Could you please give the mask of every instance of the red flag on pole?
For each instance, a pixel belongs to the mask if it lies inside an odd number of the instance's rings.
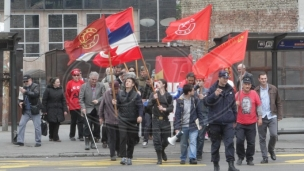
[[[209,33],[210,21],[212,9],[212,5],[208,5],[206,8],[195,14],[177,21],[171,22],[169,26],[166,31],[167,36],[161,41],[163,42],[169,42],[175,40],[208,40],[209,38]]]
[[[200,75],[205,77],[206,78],[211,74],[220,69],[225,69],[223,68],[231,67],[233,64],[241,61],[244,60],[246,51],[247,41],[248,35],[248,31],[244,31],[244,32],[230,39],[226,42],[217,47],[197,61],[193,66],[192,69],[195,75]]]
[[[99,19],[98,19],[93,22],[88,26],[72,41],[65,41],[64,43],[64,47],[66,52],[69,56],[70,61],[69,59],[68,65],[69,65],[82,55],[86,54],[84,53],[103,51],[101,50],[106,50],[109,45],[108,37],[107,32],[107,28],[105,23],[105,19],[104,15]]]
[[[114,14],[111,15],[106,18],[106,24],[108,28],[111,32],[121,27],[125,24],[129,22],[131,26],[133,31],[134,31],[133,13],[133,7],[130,7],[125,10],[118,13]]]

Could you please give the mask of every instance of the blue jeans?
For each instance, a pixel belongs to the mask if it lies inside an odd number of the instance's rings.
[[[24,138],[26,125],[29,120],[32,120],[34,125],[35,131],[35,140],[37,144],[41,144],[41,116],[40,114],[34,115],[32,115],[30,110],[25,110],[23,115],[21,117],[19,124],[19,130],[17,138],[17,142],[22,143],[24,143]]]
[[[183,135],[182,134],[180,142],[181,150],[181,154],[180,158],[183,162],[184,161],[187,159],[188,145],[189,145],[189,154],[188,152],[189,159],[196,159],[197,146],[197,142],[198,130],[195,128],[191,128],[191,129],[188,127],[182,127]],[[189,143],[188,142],[189,139]]]

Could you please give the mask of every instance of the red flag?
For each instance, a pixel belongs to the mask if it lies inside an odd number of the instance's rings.
[[[211,74],[220,69],[225,69],[223,68],[231,67],[233,64],[241,61],[244,60],[246,49],[248,35],[248,31],[244,31],[244,32],[230,39],[226,42],[217,47],[197,61],[193,66],[192,69],[195,75],[200,75],[205,77],[206,78]]]
[[[106,28],[104,15],[99,19],[98,19],[93,22],[88,26],[72,41],[65,41],[64,43],[64,47],[66,52],[69,56],[70,60],[67,65],[69,65],[78,58],[82,55],[89,52],[95,52],[99,51],[104,50],[109,46],[108,37]]]
[[[164,76],[162,62],[162,56],[158,56],[156,57],[155,66],[155,80],[164,79]]]
[[[210,21],[212,9],[212,5],[208,5],[206,8],[195,14],[177,21],[171,22],[169,26],[166,31],[167,37],[166,37],[161,41],[164,42],[169,42],[175,40],[208,40],[209,38],[209,33]]]
[[[156,76],[163,74],[164,79],[168,80],[166,81],[169,82],[179,82],[185,79],[187,74],[192,71],[192,58],[190,57],[165,57],[159,56],[156,58],[155,71]]]
[[[131,26],[133,31],[134,31],[133,13],[133,7],[130,7],[125,10],[118,13],[114,14],[111,15],[106,18],[106,24],[108,28],[111,32],[119,28],[125,24],[129,22]]]

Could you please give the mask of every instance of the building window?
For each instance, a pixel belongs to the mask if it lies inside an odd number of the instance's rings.
[[[86,0],[84,3],[84,8],[87,9],[101,9],[100,6],[101,1],[99,0]]]
[[[48,18],[49,28],[49,50],[56,49],[63,49],[63,42],[67,40],[73,40],[77,35],[77,15],[75,14],[49,14]]]
[[[48,9],[63,9],[63,0],[45,0],[45,8]]]
[[[24,5],[26,5],[26,9],[44,9],[44,0],[26,0],[26,4]]]
[[[18,46],[24,50],[24,57],[39,57],[40,55],[40,51],[39,30],[39,15],[12,15],[10,19],[12,20],[10,22],[11,32],[16,32],[18,33],[18,37],[21,37],[21,39]]]
[[[11,9],[25,9],[25,0],[14,0],[12,1],[11,2]]]
[[[67,9],[82,9],[82,0],[65,0],[65,4],[64,8]]]

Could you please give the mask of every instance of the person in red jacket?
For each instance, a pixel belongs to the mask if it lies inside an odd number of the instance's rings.
[[[79,94],[81,85],[85,82],[81,79],[80,78],[80,72],[78,68],[71,70],[72,80],[68,81],[67,85],[66,86],[66,93],[65,91],[66,100],[71,117],[70,131],[69,136],[71,141],[76,141],[75,136],[76,129],[76,125],[77,125],[78,131],[79,140],[81,141],[85,140],[83,138],[83,122],[84,120],[82,116],[81,115],[81,110],[80,112],[81,107],[79,103]]]

